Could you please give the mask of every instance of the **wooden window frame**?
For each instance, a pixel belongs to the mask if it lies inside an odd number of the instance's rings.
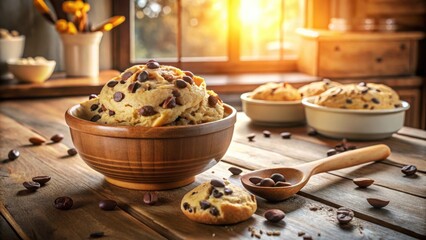
[[[229,18],[228,43],[228,59],[225,61],[213,61],[209,62],[203,61],[181,61],[181,39],[180,35],[181,31],[181,25],[180,18],[178,18],[178,28],[179,28],[177,40],[178,49],[177,56],[178,61],[169,62],[161,61],[162,64],[175,66],[182,69],[193,71],[198,73],[213,74],[252,73],[275,72],[293,72],[297,71],[297,59],[283,59],[283,48],[280,49],[280,60],[267,60],[245,61],[240,61],[240,32],[236,22]],[[124,15],[127,20],[119,27],[113,31],[113,62],[114,68],[122,71],[135,64],[144,64],[144,62],[132,62],[130,53],[131,49],[131,27],[130,20],[135,16],[130,16],[131,10],[131,0],[112,0],[113,15]],[[228,5],[228,9],[236,9],[241,0],[229,0]],[[280,43],[284,37],[282,31],[280,31]],[[181,7],[181,0],[178,0],[178,12]],[[284,0],[281,0],[281,8],[283,9]],[[285,10],[283,10],[281,20]],[[305,12],[301,9],[301,14]]]

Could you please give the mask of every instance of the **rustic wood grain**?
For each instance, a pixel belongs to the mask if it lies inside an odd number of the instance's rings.
[[[22,237],[20,238],[10,225],[3,216],[4,215],[0,214],[0,239],[14,240],[23,239]],[[4,209],[4,206],[0,205],[0,209]],[[30,238],[25,238],[28,239]]]

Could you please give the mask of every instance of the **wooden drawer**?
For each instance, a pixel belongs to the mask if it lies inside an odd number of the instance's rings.
[[[332,77],[336,78],[349,76],[354,77],[385,76],[414,74],[411,59],[411,49],[412,51],[411,41],[406,40],[404,41],[369,41],[325,41],[319,43],[319,51],[318,56],[319,60],[318,67],[318,75],[328,77]]]

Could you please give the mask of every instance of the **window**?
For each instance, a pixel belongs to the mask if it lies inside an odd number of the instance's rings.
[[[158,0],[130,0],[128,5],[126,1],[114,0],[113,4],[114,14],[127,15],[126,25],[114,33],[114,43],[120,50],[114,49],[117,61],[115,65],[122,70],[133,64],[142,63],[154,58],[163,64],[169,64],[201,73],[265,72],[270,71],[280,72],[296,70],[297,43],[296,28],[300,27],[302,18],[299,0]],[[123,48],[123,44],[130,46]]]

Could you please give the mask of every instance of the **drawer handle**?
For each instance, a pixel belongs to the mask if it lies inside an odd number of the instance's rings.
[[[382,57],[377,57],[376,60],[377,63],[381,63],[383,61]]]

